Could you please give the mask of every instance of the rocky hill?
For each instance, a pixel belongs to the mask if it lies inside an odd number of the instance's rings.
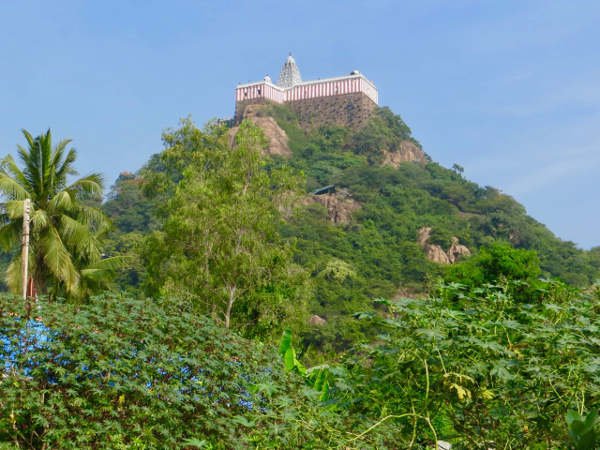
[[[296,242],[297,258],[313,275],[316,293],[312,312],[326,319],[334,330],[342,320],[344,327],[355,327],[357,323],[347,320],[348,315],[363,307],[379,296],[391,298],[399,292],[406,296],[425,291],[450,266],[468,258],[481,247],[497,241],[509,242],[514,248],[535,250],[539,256],[543,277],[556,278],[575,286],[587,286],[600,277],[600,260],[595,251],[587,252],[579,249],[571,242],[562,241],[543,225],[527,214],[524,207],[512,198],[489,186],[482,187],[464,178],[459,168],[447,169],[430,160],[403,120],[386,108],[378,109],[367,124],[359,129],[328,126],[317,129],[304,127],[293,112],[283,107],[262,108],[260,115],[272,117],[286,133],[291,154],[275,163],[290,165],[305,174],[307,192],[318,192],[328,187],[335,187],[312,197],[313,201],[305,202],[302,211],[286,224],[282,232]],[[324,336],[328,333],[320,328],[311,335],[317,345],[341,339],[341,335],[330,336],[322,342],[314,336]],[[343,278],[327,276],[331,264],[345,267]]]
[[[302,178],[304,192],[297,213],[287,217],[279,233],[295,246],[295,262],[310,274],[313,290],[310,312],[326,320],[326,326],[319,326],[304,337],[307,344],[344,346],[344,340],[353,340],[354,330],[360,336],[369,332],[351,317],[356,312],[371,307],[373,298],[424,293],[449,268],[478,253],[480,248],[498,242],[509,243],[512,247],[537,251],[543,277],[559,279],[574,286],[586,287],[600,277],[600,250],[583,251],[570,242],[562,241],[543,225],[527,214],[524,207],[512,198],[489,186],[482,187],[464,178],[459,168],[447,169],[430,160],[403,120],[387,108],[377,109],[365,125],[354,129],[338,126],[306,127],[293,111],[283,106],[260,106],[247,112],[247,118],[263,130],[268,143],[265,149],[266,169],[283,166],[290,168]],[[104,208],[113,218],[120,232],[145,234],[152,225],[152,210],[162,208],[161,202],[144,201],[139,182],[145,173],[165,170],[161,161],[154,157],[137,176],[121,177]],[[165,175],[176,183],[186,166],[186,152],[193,152],[194,141],[175,145],[169,140],[171,158],[183,158]],[[196,136],[201,143],[207,138],[191,124],[186,123],[174,135]],[[134,269],[120,281],[126,285],[134,285],[144,278],[143,269]],[[230,143],[238,129],[232,127],[228,132]],[[344,327],[343,336],[335,330]],[[114,248],[120,246],[117,236]]]

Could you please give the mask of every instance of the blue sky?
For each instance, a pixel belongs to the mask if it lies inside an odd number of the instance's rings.
[[[289,50],[293,52],[305,79],[342,75],[356,68],[373,80],[379,88],[380,102],[402,116],[431,157],[445,166],[463,165],[467,177],[483,185],[495,186],[524,204],[528,212],[560,236],[585,248],[600,244],[600,45],[600,1],[459,0],[231,1],[28,1],[0,2],[0,155],[12,152],[22,140],[21,127],[37,133],[51,126],[56,138],[71,138],[79,153],[78,166],[82,174],[100,170],[110,187],[120,171],[134,171],[161,148],[160,133],[189,114],[200,125],[214,117],[230,117],[233,113],[233,89],[237,83],[259,79],[268,73],[275,78]]]

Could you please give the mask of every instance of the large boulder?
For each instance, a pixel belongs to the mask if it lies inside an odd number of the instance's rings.
[[[426,156],[422,149],[416,143],[409,140],[404,140],[399,144],[399,149],[394,151],[386,150],[382,150],[383,156],[382,164],[391,166],[397,168],[401,163],[413,161],[423,163],[427,162]]]
[[[418,232],[417,243],[425,250],[428,260],[441,264],[452,264],[458,261],[462,257],[467,257],[471,255],[471,251],[465,246],[459,243],[459,239],[456,237],[452,237],[451,246],[446,253],[441,246],[429,242],[431,235],[432,227],[421,227]]]

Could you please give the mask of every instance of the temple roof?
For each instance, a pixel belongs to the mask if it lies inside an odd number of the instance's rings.
[[[280,74],[279,79],[277,84],[281,87],[288,88],[293,86],[302,82],[302,80],[299,69],[294,59],[290,53],[286,61],[283,65]]]

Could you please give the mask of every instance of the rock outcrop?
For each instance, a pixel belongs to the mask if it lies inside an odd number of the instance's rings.
[[[456,237],[452,237],[452,244],[446,253],[442,247],[436,244],[431,244],[429,241],[432,229],[431,227],[422,227],[418,232],[417,243],[425,250],[428,260],[441,264],[452,264],[458,261],[462,257],[467,257],[471,255],[470,250],[465,246],[459,243],[459,239]]]
[[[291,157],[292,153],[289,147],[288,136],[272,117],[260,115],[260,111],[263,109],[263,105],[248,105],[245,110],[243,118],[251,121],[263,131],[268,143],[265,153],[271,156]],[[235,126],[229,131],[230,141],[230,145],[233,145],[234,139],[239,127]]]
[[[312,315],[309,320],[309,324],[311,325],[320,326],[326,325],[327,321],[327,320],[317,315]]]
[[[441,264],[451,264],[450,260],[448,256],[440,246],[435,244],[428,244],[426,247],[426,251],[427,257],[430,261],[435,262]]]
[[[382,164],[391,166],[397,168],[402,162],[416,161],[422,163],[427,162],[426,156],[422,149],[415,143],[409,140],[403,140],[400,144],[399,149],[395,151],[383,150],[383,157]]]
[[[432,229],[431,227],[422,227],[418,232],[417,242],[420,246],[424,248],[428,243],[429,241]]]
[[[321,204],[327,208],[327,211],[329,220],[336,224],[344,224],[349,223],[353,212],[360,208],[360,203],[353,199],[349,191],[342,189],[338,189],[337,191],[325,194],[317,195],[312,195],[312,200]]]
[[[450,263],[454,263],[462,257],[467,257],[471,255],[471,251],[465,246],[459,243],[459,239],[456,237],[452,237],[452,242],[450,247],[447,253]]]

